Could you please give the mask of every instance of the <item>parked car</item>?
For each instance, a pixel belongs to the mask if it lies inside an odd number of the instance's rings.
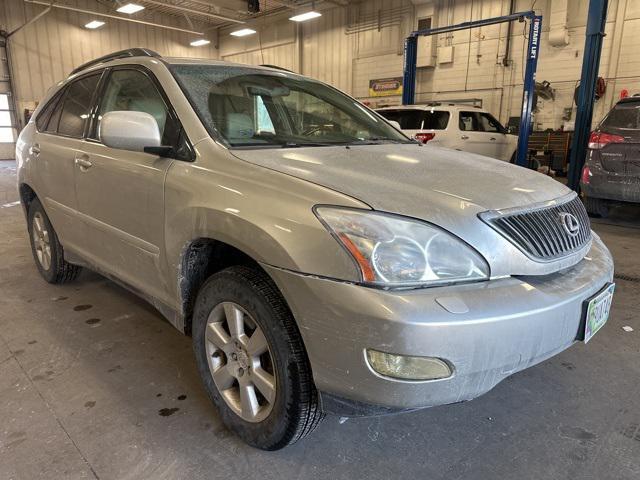
[[[517,136],[509,134],[506,128],[489,112],[476,107],[454,104],[444,105],[438,103],[434,104],[402,106],[382,108],[375,110],[388,120],[397,122],[404,133],[421,142],[433,146],[437,146],[474,153],[514,163],[517,149]]]
[[[611,255],[591,228],[581,200],[563,185],[530,170],[470,154],[425,147],[405,137],[381,117],[352,98],[320,82],[277,69],[203,60],[162,58],[153,52],[135,49],[108,56],[81,67],[49,93],[17,140],[18,182],[36,266],[46,281],[60,284],[75,279],[83,265],[102,273],[149,300],[178,330],[192,336],[196,361],[205,389],[226,425],[251,445],[273,451],[310,434],[327,412],[345,416],[375,415],[467,401],[486,392],[508,376],[554,355],[578,341],[588,341],[607,319],[613,288]]]
[[[581,178],[581,190],[588,213],[606,217],[612,204],[629,203],[640,203],[640,96],[632,96],[619,101],[590,135],[586,159]]]

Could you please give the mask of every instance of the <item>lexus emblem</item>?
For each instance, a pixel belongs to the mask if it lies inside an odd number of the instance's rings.
[[[577,218],[573,214],[564,212],[560,214],[560,222],[563,228],[570,236],[574,237],[578,235],[580,230],[580,224]]]

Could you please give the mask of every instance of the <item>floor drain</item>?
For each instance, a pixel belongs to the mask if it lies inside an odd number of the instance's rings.
[[[622,274],[615,274],[614,277],[616,279],[632,282],[636,283],[640,283],[640,277]]]

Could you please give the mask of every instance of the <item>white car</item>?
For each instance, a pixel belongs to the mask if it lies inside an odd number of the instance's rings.
[[[398,106],[382,108],[375,110],[388,120],[398,123],[403,132],[409,136],[426,144],[475,153],[513,163],[515,158],[517,146],[517,136],[508,134],[506,128],[490,113],[477,107],[452,104],[447,105],[437,104]]]

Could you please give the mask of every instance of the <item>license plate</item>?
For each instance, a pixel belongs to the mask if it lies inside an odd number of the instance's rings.
[[[612,283],[599,293],[588,301],[585,315],[583,340],[586,344],[593,336],[606,322],[609,316],[613,295],[615,288],[615,284]]]

